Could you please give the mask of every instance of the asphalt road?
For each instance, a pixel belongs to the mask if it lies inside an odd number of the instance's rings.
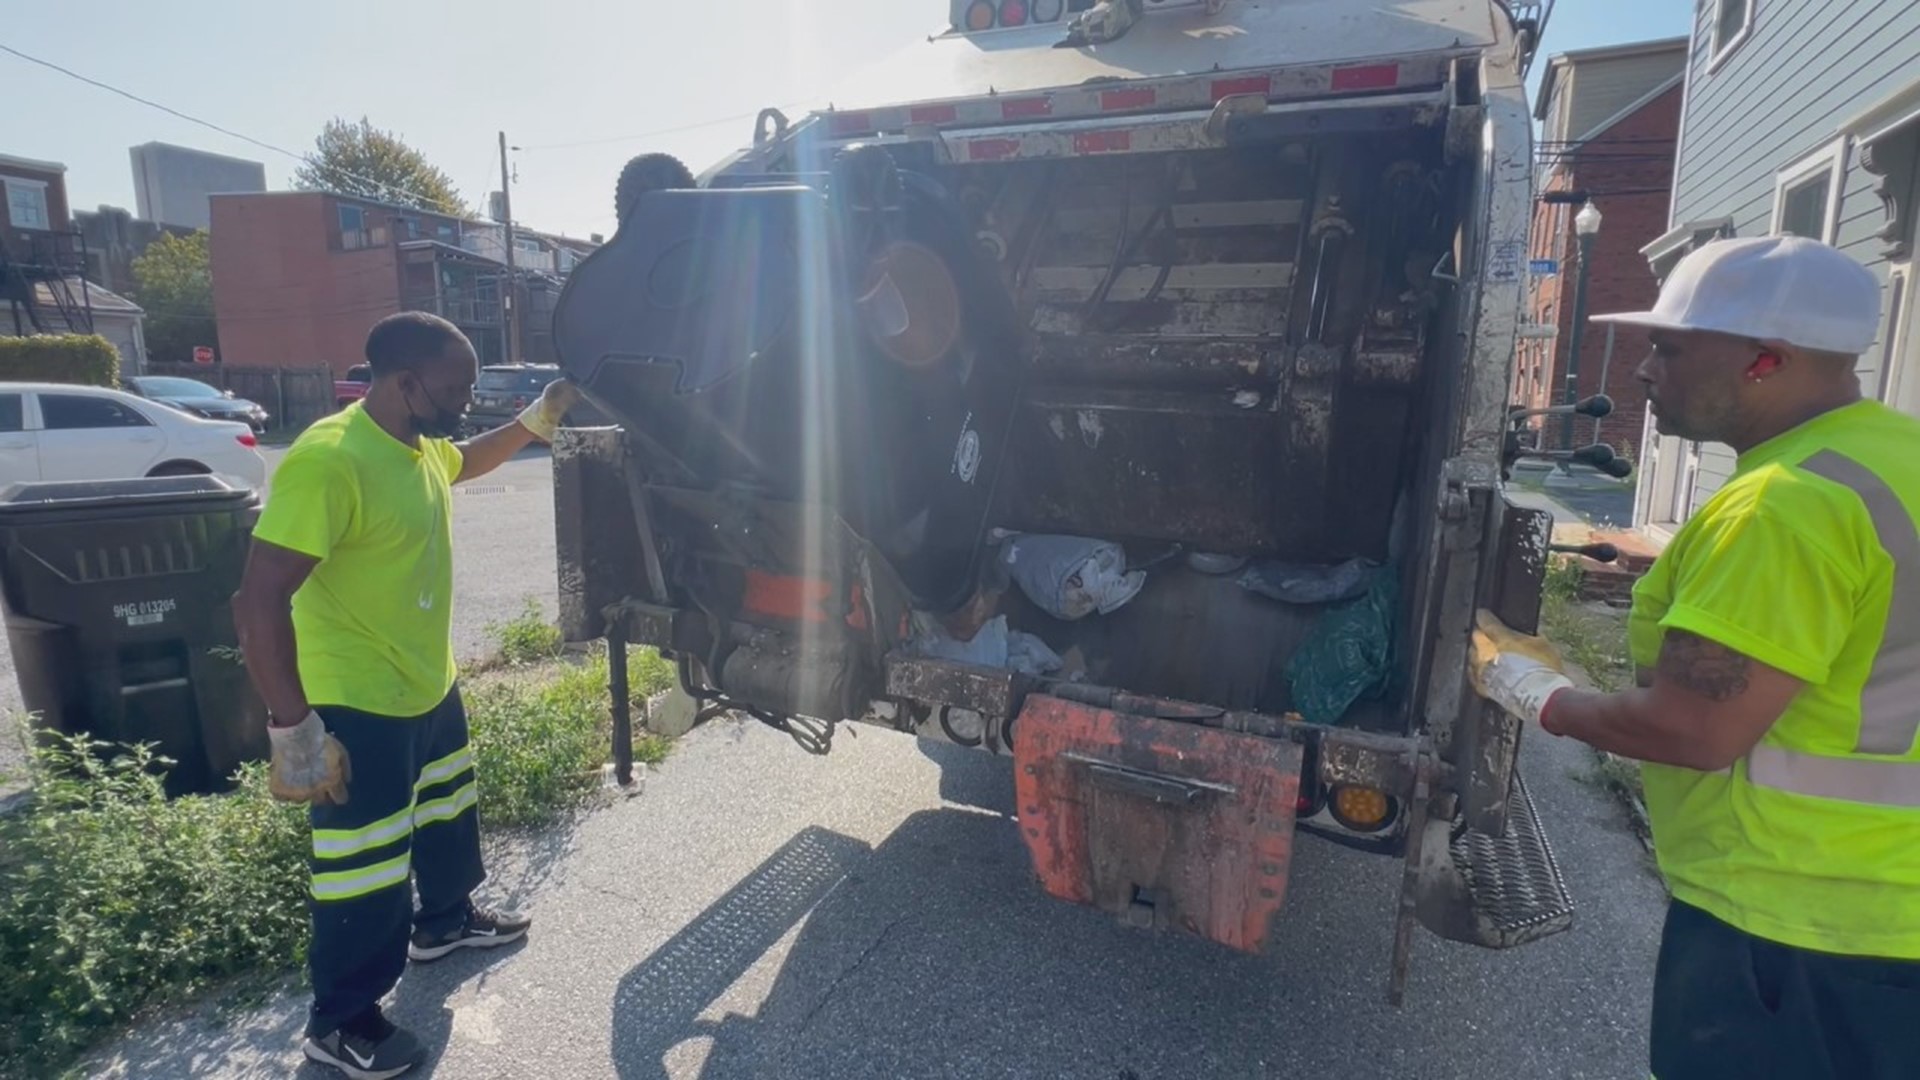
[[[463,659],[479,657],[489,649],[488,627],[515,617],[529,599],[539,604],[547,617],[556,617],[553,512],[550,462],[544,449],[532,449],[520,455],[489,476],[455,488],[454,527],[456,531],[454,637],[457,655]],[[10,649],[0,640],[0,799],[15,786],[4,778],[18,769],[23,754],[19,726],[23,707]],[[284,449],[266,450],[270,468],[278,463]]]
[[[389,1013],[439,1050],[423,1077],[795,1078],[1046,1077],[1130,1080],[1169,1078],[1643,1078],[1648,997],[1664,894],[1614,803],[1582,778],[1591,760],[1580,746],[1534,737],[1525,748],[1525,770],[1580,908],[1571,932],[1509,953],[1453,945],[1419,932],[1407,1004],[1396,1012],[1383,999],[1398,864],[1302,837],[1296,848],[1290,897],[1269,955],[1247,958],[1198,941],[1133,932],[1098,913],[1050,901],[1036,889],[1011,819],[1011,778],[1004,760],[844,726],[829,757],[811,757],[761,726],[720,720],[689,735],[636,798],[619,800],[557,833],[496,843],[487,893],[536,917],[530,941],[490,955],[459,955],[408,974]],[[474,648],[485,623],[512,614],[527,593],[552,603],[551,513],[540,462],[523,461],[462,496],[457,520],[462,647]],[[203,1009],[150,1024],[93,1062],[97,1076],[282,1076],[295,1067],[304,1000],[292,989],[259,1009]],[[331,1075],[307,1064],[300,1078]]]

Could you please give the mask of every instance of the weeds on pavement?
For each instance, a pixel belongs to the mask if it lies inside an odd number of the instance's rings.
[[[543,669],[536,678],[516,674],[474,683],[465,693],[481,794],[482,819],[486,824],[514,826],[538,824],[581,804],[600,787],[600,767],[609,756],[608,661],[603,651],[582,664],[562,666],[557,672]],[[647,698],[672,683],[671,669],[652,650],[635,650],[629,653],[629,688],[637,712]],[[664,759],[670,743],[662,737],[635,733],[634,759],[652,764]]]
[[[510,666],[519,666],[552,660],[561,654],[564,644],[559,628],[545,619],[537,601],[530,597],[524,601],[522,613],[507,622],[488,625],[487,630],[496,643],[498,662]]]
[[[1542,630],[1567,659],[1581,668],[1596,688],[1610,693],[1629,688],[1635,680],[1626,631],[1626,612],[1579,600],[1580,567],[1570,560],[1555,560],[1550,565],[1543,587]],[[1587,779],[1609,790],[1628,805],[1634,816],[1636,829],[1647,840],[1639,763],[1596,750],[1596,765]]]
[[[0,1076],[56,1074],[96,1039],[154,1005],[181,1000],[238,974],[276,974],[302,965],[307,941],[307,820],[305,808],[276,802],[266,791],[264,764],[245,767],[232,794],[165,799],[162,780],[167,763],[147,747],[117,746],[81,738],[47,737],[34,747],[27,767],[32,789],[25,809],[0,819]],[[464,679],[478,779],[479,811],[484,827],[546,824],[586,804],[597,793],[610,742],[606,655],[602,651],[577,662],[558,660]],[[630,653],[629,681],[637,705],[672,682],[671,668],[650,649]],[[666,756],[667,740],[640,735],[634,756],[651,764]]]
[[[28,767],[34,788],[30,806],[0,823],[0,1018],[0,1075],[50,1072],[106,1029],[123,1023],[148,1004],[199,991],[215,980],[243,971],[284,970],[304,959],[307,826],[303,809],[276,802],[267,795],[263,766],[245,768],[236,794],[165,799],[161,782],[166,762],[146,747],[117,747],[81,738],[50,737],[35,750]]]

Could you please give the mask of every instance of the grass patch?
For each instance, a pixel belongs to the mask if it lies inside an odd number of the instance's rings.
[[[1542,630],[1568,660],[1583,670],[1595,688],[1605,692],[1618,692],[1634,685],[1634,672],[1628,645],[1625,611],[1578,600],[1581,570],[1571,559],[1551,562],[1543,587]],[[1635,829],[1648,842],[1639,762],[1596,750],[1594,770],[1583,778],[1618,796],[1631,810]]]
[[[559,628],[546,620],[537,601],[529,596],[523,603],[523,609],[519,615],[503,623],[489,624],[486,629],[496,645],[496,662],[510,666],[522,666],[552,660],[561,654],[564,644]]]
[[[608,758],[611,719],[608,704],[608,661],[603,651],[581,664],[512,673],[478,681],[465,693],[480,789],[483,821],[491,825],[522,826],[541,824],[584,803],[599,787],[601,766]],[[671,668],[652,650],[632,650],[628,659],[629,690],[637,711],[649,697],[673,682]],[[654,765],[664,759],[671,743],[660,736],[635,733],[634,759]]]
[[[305,808],[275,802],[266,792],[264,765],[248,766],[233,794],[164,798],[164,762],[145,747],[119,747],[83,740],[48,740],[34,749],[28,767],[32,795],[23,811],[0,819],[0,1035],[0,1076],[57,1074],[93,1043],[154,1005],[179,1002],[218,983],[224,992],[237,985],[234,976],[279,974],[303,965],[308,936],[306,859],[310,841]],[[584,806],[597,794],[609,747],[608,664],[603,650],[574,662],[561,660],[471,675],[463,681],[479,780],[479,811],[484,828],[531,827],[553,822]],[[637,706],[673,681],[672,669],[650,649],[629,654],[629,682]],[[665,738],[637,735],[635,759],[657,764],[670,748]]]

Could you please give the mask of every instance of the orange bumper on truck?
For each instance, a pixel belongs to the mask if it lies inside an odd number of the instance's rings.
[[[1261,951],[1286,894],[1303,755],[1300,744],[1200,726],[1190,722],[1126,714],[1037,693],[1028,696],[1012,729],[1019,824],[1042,886],[1057,898],[1095,906],[1142,927],[1184,930],[1247,952]]]

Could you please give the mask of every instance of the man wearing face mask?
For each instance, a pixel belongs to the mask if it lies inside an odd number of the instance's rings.
[[[470,404],[478,365],[472,344],[454,325],[430,313],[404,312],[379,321],[368,335],[364,352],[374,378],[367,397],[304,431],[276,470],[233,609],[249,672],[271,714],[271,789],[280,798],[310,804],[313,828],[310,968],[314,994],[304,1047],[306,1056],[360,1080],[397,1076],[425,1058],[420,1042],[384,1019],[377,1002],[397,983],[407,960],[430,961],[462,948],[503,946],[524,936],[530,920],[477,907],[470,895],[484,878],[475,808],[475,776],[451,643],[451,486],[489,473],[535,440],[549,441],[579,392],[568,382],[554,382],[516,421],[463,442],[453,442]],[[419,888],[420,908],[414,911],[410,879]]]

